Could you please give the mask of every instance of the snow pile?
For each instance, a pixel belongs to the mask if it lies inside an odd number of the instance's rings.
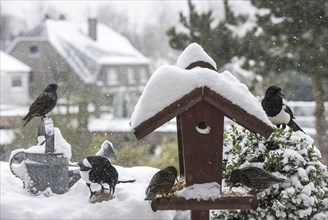
[[[289,219],[293,220],[304,219],[322,220],[327,219],[328,213],[327,201],[328,195],[328,175],[327,166],[321,163],[321,156],[320,152],[313,144],[314,142],[312,138],[299,131],[297,132],[277,130],[273,132],[269,139],[266,140],[240,127],[233,126],[225,133],[224,146],[224,154],[223,175],[225,179],[229,178],[231,173],[235,169],[250,166],[256,166],[264,169],[276,176],[286,179],[285,183],[275,184],[263,192],[258,194],[259,208],[255,211],[246,210],[238,211],[234,210],[228,211],[218,211],[213,213],[218,217],[229,219],[236,217],[244,219]]]
[[[251,94],[246,86],[238,81],[229,71],[224,71],[223,73],[219,73],[210,69],[197,67],[190,70],[184,70],[185,67],[197,61],[205,61],[216,67],[215,63],[203,49],[200,45],[194,43],[190,45],[183,51],[178,60],[178,67],[169,65],[163,65],[157,69],[148,82],[138,102],[135,107],[131,117],[131,127],[134,129],[143,122],[155,115],[174,102],[180,99],[185,95],[197,88],[203,87],[207,87],[229,100],[234,104],[242,108],[250,114],[256,117],[268,125],[272,126],[271,122],[268,119],[259,101]]]
[[[63,157],[68,159],[69,161],[72,155],[71,149],[71,145],[65,140],[60,131],[59,128],[55,127],[54,129],[55,141],[54,139],[55,150],[54,148],[55,152],[53,153],[63,153]],[[40,145],[33,146],[24,151],[26,152],[31,153],[45,153],[45,144],[41,145]],[[41,144],[43,141],[43,139],[39,137],[38,138],[38,143]]]
[[[28,184],[31,180],[27,170],[26,164],[25,163],[21,163],[17,164],[18,163],[13,163],[10,168],[12,173],[14,173],[15,176],[23,180],[23,182]],[[24,149],[15,149],[17,150],[13,150],[10,155],[9,160],[10,161],[14,162],[16,154],[17,155],[26,153]]]
[[[22,186],[22,181],[10,173],[8,163],[4,162],[0,162],[1,183],[0,187],[1,193],[0,208],[0,219],[163,219],[168,220],[174,218],[176,211],[161,211],[153,212],[148,201],[144,201],[145,195],[145,190],[151,178],[159,169],[147,167],[137,167],[127,168],[115,166],[119,174],[119,180],[132,179],[136,179],[135,183],[118,184],[115,191],[115,197],[111,200],[93,204],[88,201],[90,193],[84,181],[80,180],[66,193],[61,195],[57,195],[50,192],[45,196],[42,194],[38,196],[34,196],[28,193]]]
[[[14,141],[15,135],[14,130],[10,129],[0,129],[0,145],[6,145],[12,143],[13,139]]]
[[[177,62],[177,66],[183,69],[186,69],[190,64],[195,62],[200,61],[206,62],[210,64],[216,69],[217,69],[217,66],[215,62],[204,50],[200,45],[196,43],[192,43],[182,52],[178,58]]]
[[[213,201],[221,197],[220,189],[220,185],[216,182],[212,182],[210,183],[198,184],[194,184],[177,192],[177,197],[181,197],[187,199],[185,200],[193,199],[197,199],[198,201],[203,200],[211,200]]]
[[[110,141],[106,140],[106,142],[105,140],[101,146],[100,150],[96,153],[96,156],[102,156],[106,157],[111,160],[116,160],[117,158],[114,150],[113,145]]]
[[[229,100],[234,104],[239,106],[252,115],[256,117],[268,125],[272,126],[271,122],[268,119],[258,99],[252,95],[246,86],[238,81],[230,72],[226,71],[222,73],[218,73],[212,70],[204,68],[197,68],[190,70],[185,70],[178,67],[168,65],[164,65],[157,69],[148,82],[138,102],[135,107],[131,117],[131,124],[132,128],[135,128],[143,122],[150,118],[161,111],[175,101],[179,100],[185,95],[197,88],[203,87],[207,87]]]

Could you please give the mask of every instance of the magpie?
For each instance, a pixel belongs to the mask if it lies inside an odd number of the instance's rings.
[[[56,93],[58,85],[56,84],[49,84],[44,90],[42,94],[39,95],[29,108],[29,112],[27,114],[23,119],[25,122],[23,126],[24,127],[32,118],[36,117],[40,117],[44,118],[49,112],[53,110],[56,105],[57,99],[57,93]]]
[[[287,124],[294,131],[301,131],[305,133],[293,119],[295,119],[291,110],[287,105],[285,100],[282,98],[284,95],[282,92],[281,88],[280,88],[276,86],[271,86],[266,90],[265,95],[266,96],[262,99],[261,104],[269,119],[269,120],[279,128],[281,124],[283,129],[285,129]]]
[[[161,170],[156,173],[155,173],[150,182],[148,187],[147,187],[145,192],[146,196],[145,200],[151,200],[155,199],[157,194],[164,193],[169,193],[173,187],[174,183],[177,178],[177,170],[176,168],[172,166],[165,167],[167,168]]]
[[[118,173],[114,166],[113,166],[108,158],[101,156],[89,156],[78,162],[78,166],[80,167],[80,173],[81,177],[86,183],[89,188],[91,194],[90,199],[94,194],[98,193],[91,190],[91,183],[98,183],[101,187],[101,193],[108,189],[110,193],[114,194],[116,185],[119,183],[130,183],[135,182],[135,180],[119,181],[118,178]],[[103,184],[108,184],[109,189],[104,187]]]

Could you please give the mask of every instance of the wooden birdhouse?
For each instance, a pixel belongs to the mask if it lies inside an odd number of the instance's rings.
[[[241,83],[227,71],[221,73],[215,72],[216,64],[198,44],[192,44],[179,56],[178,66],[162,66],[153,74],[137,104],[131,118],[131,125],[137,139],[141,139],[165,123],[176,117],[180,176],[185,176],[186,186],[214,182],[220,185],[220,194],[222,190],[222,163],[223,145],[224,117],[228,117],[242,126],[267,138],[271,135],[273,130],[259,102],[248,90],[246,86]],[[214,200],[185,199],[180,197],[168,198],[158,198],[152,201],[151,206],[153,210],[191,210],[191,219],[209,219],[209,209],[256,209],[258,205],[256,196],[248,195],[243,197],[223,196]]]

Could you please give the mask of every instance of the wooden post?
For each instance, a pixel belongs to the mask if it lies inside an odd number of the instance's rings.
[[[55,150],[54,145],[54,125],[52,119],[47,117],[45,117],[43,118],[42,119],[44,125],[45,137],[46,144],[45,142],[45,153],[54,153]]]
[[[183,141],[179,143],[182,149],[184,160],[184,167],[186,186],[197,184],[212,182],[216,182],[222,185],[222,165],[223,133],[224,116],[222,112],[218,110],[204,101],[201,101],[180,115],[180,120],[181,125],[177,125],[183,128],[179,130],[180,136]],[[209,210],[191,210],[191,220],[209,220]]]
[[[181,117],[178,115],[176,118],[177,129],[177,133],[178,149],[179,165],[179,169],[180,177],[184,177],[185,172],[184,171],[184,157],[182,145],[183,140],[182,139],[181,131],[182,129],[180,119],[181,121]]]

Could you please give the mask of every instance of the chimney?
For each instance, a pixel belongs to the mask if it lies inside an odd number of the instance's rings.
[[[96,41],[97,39],[97,18],[88,18],[88,35],[92,40]]]

